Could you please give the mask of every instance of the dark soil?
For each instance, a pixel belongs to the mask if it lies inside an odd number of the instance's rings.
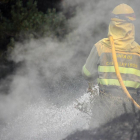
[[[132,106],[133,108],[133,113],[125,113],[122,115],[118,117],[96,129],[90,130],[78,131],[73,134],[70,135],[66,138],[63,140],[140,140],[140,112],[136,112],[134,106]]]

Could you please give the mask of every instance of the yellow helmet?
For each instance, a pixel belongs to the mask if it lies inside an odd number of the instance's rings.
[[[115,7],[113,11],[111,12],[116,16],[113,18],[127,19],[131,21],[135,20],[135,18],[136,20],[134,11],[129,5],[122,3],[124,4],[121,4]]]

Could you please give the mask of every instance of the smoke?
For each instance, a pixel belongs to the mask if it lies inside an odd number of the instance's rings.
[[[126,3],[134,8],[137,18],[139,13],[138,1],[133,2],[130,0],[121,1],[123,0],[106,0],[108,1],[100,0],[65,0],[63,4],[64,11],[73,12],[73,16],[68,21],[69,28],[71,29],[70,33],[61,42],[56,38],[44,38],[37,40],[32,39],[23,43],[17,43],[9,59],[20,65],[13,74],[4,79],[1,83],[0,89],[1,93],[6,92],[2,89],[8,84],[8,95],[0,94],[0,139],[5,140],[13,139],[18,140],[28,139],[33,140],[44,139],[51,140],[64,138],[67,135],[78,129],[82,130],[88,128],[89,117],[81,112],[73,108],[73,102],[82,95],[84,94],[87,83],[82,77],[81,72],[82,66],[83,66],[90,51],[95,43],[99,40],[107,36],[108,25],[110,21],[110,14],[115,6],[121,3]],[[139,27],[139,17],[135,23],[137,31],[135,35],[138,35],[140,29]],[[100,117],[96,121],[100,122]]]

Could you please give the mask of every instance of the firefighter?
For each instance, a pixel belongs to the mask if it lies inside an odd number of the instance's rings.
[[[134,11],[129,5],[125,4],[121,4],[117,6],[116,6],[112,12],[112,15],[108,30],[108,36],[112,36],[114,40],[114,42],[118,63],[119,69],[124,83],[131,96],[137,99],[139,93],[140,85],[140,48],[139,44],[135,41],[135,28],[133,22],[136,19]],[[114,65],[112,58],[111,47],[112,47],[110,42],[109,37],[101,40],[96,43],[93,47],[87,59],[85,64],[82,69],[82,73],[85,78],[89,81],[99,85],[100,93],[110,93],[115,96],[125,96],[116,75]]]

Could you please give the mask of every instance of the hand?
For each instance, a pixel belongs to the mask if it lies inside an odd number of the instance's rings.
[[[93,90],[92,87],[93,87],[93,83],[88,83],[88,86],[87,93],[91,92],[92,94]]]

